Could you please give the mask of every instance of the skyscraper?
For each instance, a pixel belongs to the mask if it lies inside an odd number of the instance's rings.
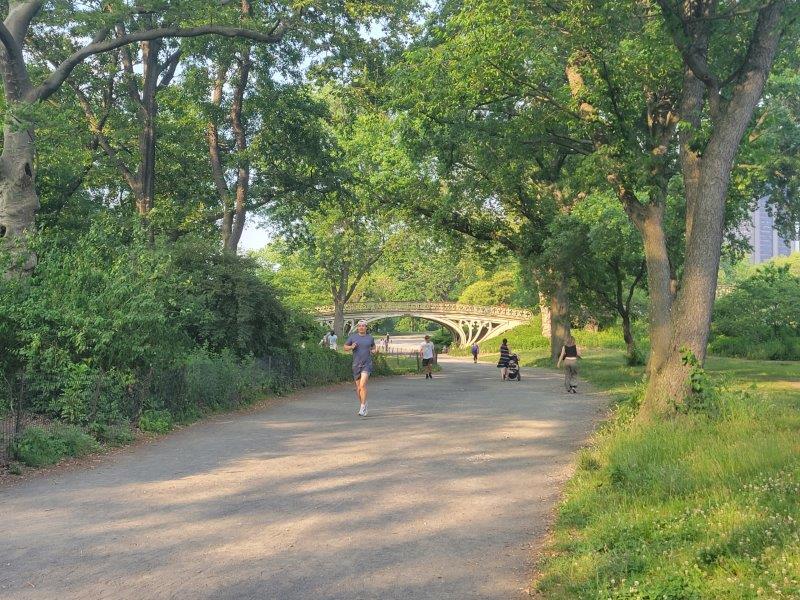
[[[796,240],[790,241],[781,238],[774,226],[774,220],[767,210],[766,197],[759,199],[756,209],[751,214],[751,223],[746,223],[743,228],[743,232],[749,240],[752,250],[750,255],[752,263],[760,263],[777,256],[787,255],[794,251],[800,251],[800,241]]]

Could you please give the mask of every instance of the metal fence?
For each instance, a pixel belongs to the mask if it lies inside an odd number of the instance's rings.
[[[20,434],[28,427],[36,425],[48,430],[52,425],[50,420],[29,410],[26,404],[27,397],[26,390],[26,381],[23,375],[14,375],[10,378],[2,377],[3,386],[1,391],[5,410],[0,413],[0,466],[8,463],[11,458],[11,446]]]

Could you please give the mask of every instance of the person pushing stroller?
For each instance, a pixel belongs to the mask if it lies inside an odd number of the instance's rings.
[[[509,357],[506,380],[521,381],[521,372],[519,364],[519,358],[517,354],[511,353]]]

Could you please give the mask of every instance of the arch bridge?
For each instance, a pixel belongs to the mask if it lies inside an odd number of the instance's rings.
[[[483,306],[436,302],[360,302],[346,304],[344,310],[344,332],[350,331],[359,320],[363,319],[369,323],[388,318],[401,317],[416,317],[435,322],[449,329],[461,346],[468,345],[493,338],[517,326],[529,322],[532,317],[531,311],[495,306]],[[316,308],[316,320],[332,329],[334,318],[334,306],[325,306]]]

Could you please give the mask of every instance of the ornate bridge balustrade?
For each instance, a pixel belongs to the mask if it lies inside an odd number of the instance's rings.
[[[533,314],[528,310],[494,306],[482,306],[440,302],[363,302],[346,304],[344,311],[344,332],[350,331],[359,320],[363,319],[369,323],[388,318],[408,316],[421,318],[441,324],[453,333],[459,344],[463,346],[493,338],[519,325],[529,322]],[[316,308],[317,315],[316,320],[332,328],[334,317],[334,306],[325,306]]]

